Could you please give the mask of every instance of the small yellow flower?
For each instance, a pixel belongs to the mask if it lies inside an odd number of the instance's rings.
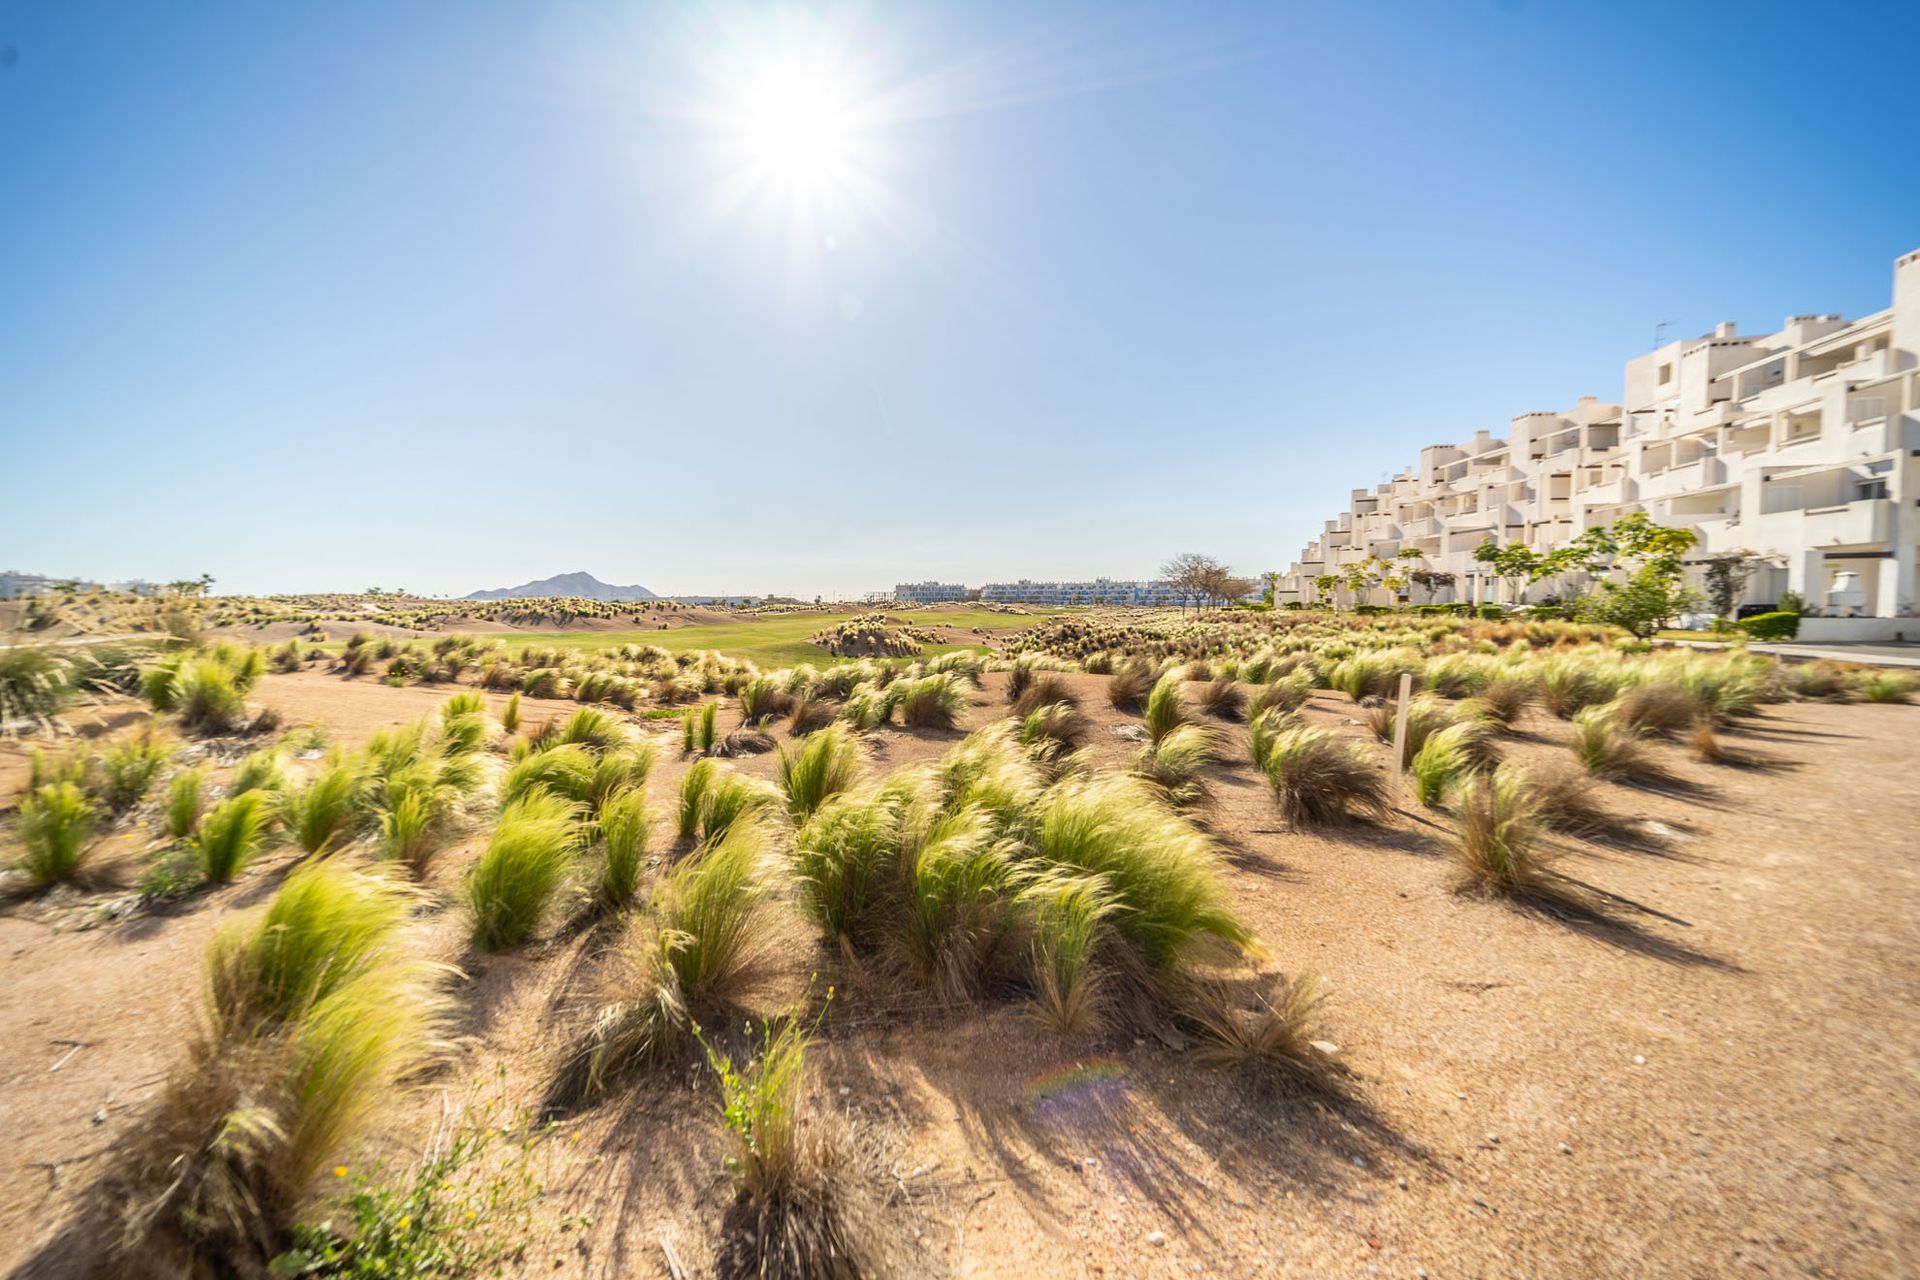
[[[465,1217],[467,1221],[471,1221],[475,1220],[477,1216],[477,1212],[471,1208],[466,1211]]]
[[[403,1231],[410,1227],[411,1223],[410,1215],[403,1215],[398,1221],[397,1227]]]
[[[344,1165],[339,1165],[334,1168],[333,1173],[336,1178],[343,1179],[348,1175],[348,1167]]]

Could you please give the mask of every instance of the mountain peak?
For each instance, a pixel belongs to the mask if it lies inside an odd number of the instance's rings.
[[[656,599],[655,593],[642,586],[634,585],[624,586],[608,584],[600,581],[587,571],[581,570],[521,584],[517,586],[475,591],[464,597],[470,600],[496,600],[547,597],[576,597],[606,601],[635,601]]]

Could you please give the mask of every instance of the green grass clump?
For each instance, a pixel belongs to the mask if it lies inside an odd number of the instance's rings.
[[[587,746],[576,743],[552,746],[531,752],[511,766],[501,784],[500,795],[503,806],[508,805],[537,791],[543,790],[576,803],[586,803],[593,792],[596,779],[597,757]]]
[[[362,803],[367,781],[364,764],[351,758],[335,758],[309,784],[285,799],[286,826],[296,845],[308,855],[323,854],[352,839],[366,820]]]
[[[1133,772],[1158,788],[1174,807],[1184,808],[1206,802],[1213,793],[1204,772],[1213,761],[1216,747],[1214,736],[1200,725],[1186,724],[1176,727],[1157,740],[1142,747],[1133,761]]]
[[[163,744],[155,740],[150,732],[110,747],[101,753],[101,770],[100,799],[109,814],[122,814],[145,798],[160,773],[169,761],[170,754]]]
[[[209,733],[226,733],[236,730],[245,718],[244,693],[233,673],[220,663],[209,660],[191,660],[181,666],[175,677],[177,705],[182,724],[191,729]]]
[[[1144,715],[1146,727],[1151,741],[1157,744],[1168,734],[1190,722],[1191,716],[1183,697],[1184,673],[1183,669],[1175,669],[1164,674],[1154,685],[1146,700]]]
[[[75,879],[95,848],[91,839],[98,820],[97,811],[82,789],[70,780],[41,785],[27,794],[19,806],[18,834],[24,850],[15,865],[26,874],[32,887],[40,888]]]
[[[1622,726],[1606,706],[1588,706],[1573,716],[1574,731],[1569,745],[1579,763],[1590,775],[1611,781],[1655,783],[1668,779],[1671,775],[1653,756],[1640,738]]]
[[[1413,697],[1408,700],[1405,750],[1408,758],[1417,755],[1430,736],[1455,721],[1455,710],[1446,703],[1427,692]],[[1380,742],[1391,744],[1396,732],[1398,717],[1397,702],[1389,701],[1368,708],[1364,714],[1364,722]]]
[[[1020,899],[1032,922],[1033,1013],[1043,1024],[1058,1034],[1072,1035],[1098,1030],[1102,1020],[1102,999],[1096,962],[1098,950],[1120,905],[1103,876],[1051,871],[1033,877],[1020,889]]]
[[[698,836],[702,819],[706,811],[718,768],[712,760],[703,758],[694,761],[683,776],[678,788],[676,812],[676,836],[683,841],[690,841]]]
[[[1270,710],[1282,712],[1297,711],[1310,700],[1313,688],[1310,676],[1303,672],[1295,672],[1259,686],[1250,697],[1247,708],[1249,718]]]
[[[709,755],[713,752],[717,736],[717,702],[708,701],[702,705],[699,720],[697,746],[700,752]]]
[[[7,732],[15,722],[44,726],[62,708],[71,692],[72,664],[62,655],[44,646],[22,644],[0,648],[0,732]]]
[[[725,837],[681,861],[656,891],[647,911],[633,920],[622,943],[608,1002],[568,1059],[553,1087],[551,1101],[568,1105],[591,1102],[638,1069],[663,1062],[682,1045],[696,1018],[727,1017],[734,999],[757,971],[760,921],[768,890],[763,877],[764,833],[756,823],[737,823]]]
[[[1117,906],[1111,922],[1115,932],[1135,946],[1148,971],[1169,976],[1207,943],[1237,950],[1252,944],[1252,934],[1232,909],[1222,856],[1208,838],[1163,806],[1138,781],[1114,774],[1065,779],[1045,792],[1035,805],[1034,857],[1042,866],[1102,877]]]
[[[728,770],[716,772],[707,791],[699,819],[698,836],[704,843],[719,840],[737,823],[761,811],[779,805],[781,797],[778,791],[766,783]]]
[[[1410,768],[1417,798],[1425,807],[1436,808],[1443,804],[1449,790],[1484,760],[1485,730],[1479,721],[1459,721],[1433,733],[1413,757]]]
[[[396,945],[408,902],[380,877],[319,863],[295,872],[256,926],[233,925],[216,937],[207,957],[207,1006],[212,1033],[197,1043],[157,1103],[115,1147],[114,1161],[100,1190],[121,1221],[107,1244],[117,1266],[152,1274],[265,1275],[322,1173],[367,1132],[381,1106],[440,1051],[444,1009],[432,968],[405,956]]]
[[[1520,896],[1538,895],[1546,884],[1540,844],[1547,827],[1540,804],[1523,772],[1504,766],[1486,775],[1470,775],[1460,783],[1457,807],[1459,819],[1449,842],[1470,886],[1483,891]]]
[[[257,927],[230,925],[216,938],[208,957],[209,1009],[222,1036],[297,1021],[314,1007],[391,959],[391,946],[410,909],[412,899],[399,884],[385,876],[334,862],[307,863],[291,874]]]
[[[507,700],[500,714],[500,723],[503,731],[510,735],[517,732],[521,722],[522,714],[521,692],[515,691]]]
[[[812,734],[796,748],[781,748],[777,765],[776,782],[786,798],[787,810],[794,823],[803,823],[831,796],[846,791],[857,781],[862,766],[859,745],[845,729],[833,725]]]
[[[466,896],[472,917],[472,940],[482,949],[495,952],[520,944],[535,931],[572,869],[579,849],[579,806],[564,797],[537,787],[509,803],[502,813],[487,847],[468,874]]]
[[[1541,659],[1531,667],[1536,677],[1539,700],[1550,713],[1562,719],[1573,719],[1583,710],[1610,702],[1632,682],[1632,672],[1616,661],[1578,652]]]
[[[612,793],[601,806],[598,824],[604,851],[604,861],[596,895],[601,907],[610,910],[623,910],[633,904],[647,853],[653,817],[643,791],[636,787]]]
[[[1911,702],[1915,686],[1913,678],[1902,673],[1886,672],[1862,672],[1853,684],[1853,691],[1865,702],[1888,704],[1902,704]]]
[[[204,772],[198,766],[178,772],[171,781],[164,813],[166,829],[171,839],[182,840],[193,834],[199,822],[203,807]]]
[[[1037,707],[1019,721],[1018,740],[1028,748],[1051,760],[1078,750],[1092,731],[1091,721],[1072,703],[1056,702]]]
[[[582,707],[562,722],[556,738],[556,745],[580,745],[596,752],[603,752],[625,745],[628,736],[622,725],[606,712],[594,707]]]
[[[1328,825],[1384,816],[1389,808],[1385,778],[1359,744],[1340,738],[1327,729],[1300,727],[1281,731],[1273,737],[1263,769],[1284,820],[1291,825]]]
[[[1408,673],[1414,674],[1414,687],[1419,687],[1425,664],[1407,653],[1383,650],[1367,650],[1346,658],[1335,665],[1328,677],[1329,687],[1346,694],[1354,703],[1368,697],[1389,698],[1397,697],[1400,675]]]
[[[257,790],[278,794],[287,790],[288,783],[276,749],[268,748],[249,754],[235,771],[228,788],[230,795]]]
[[[886,688],[888,699],[897,710],[903,725],[909,728],[953,728],[967,703],[960,676],[949,672],[912,679],[896,680]]]
[[[274,816],[274,808],[266,792],[252,791],[228,798],[208,811],[202,820],[194,859],[202,878],[209,884],[229,884],[259,853]]]

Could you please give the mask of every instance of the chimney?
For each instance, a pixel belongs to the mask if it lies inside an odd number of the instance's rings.
[[[1726,321],[1718,324],[1715,330],[1714,337],[1720,339],[1736,337],[1736,322]]]

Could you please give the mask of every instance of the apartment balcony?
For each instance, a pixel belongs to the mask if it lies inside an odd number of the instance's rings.
[[[1803,545],[1814,548],[1837,545],[1886,543],[1893,535],[1896,504],[1890,499],[1863,499],[1835,506],[1809,509],[1801,513]]]
[[[1431,517],[1401,523],[1399,527],[1400,537],[1404,540],[1420,539],[1439,535],[1442,527],[1440,521]]]
[[[1868,498],[1839,504],[1763,513],[1742,523],[1734,521],[1726,534],[1763,550],[1792,550],[1885,544],[1893,537],[1897,515],[1893,499]]]
[[[1442,517],[1440,523],[1445,531],[1455,533],[1478,530],[1494,530],[1500,522],[1498,511],[1472,511]]]
[[[1887,417],[1875,417],[1853,423],[1848,443],[1849,451],[1856,456],[1875,455],[1900,451],[1920,450],[1920,420],[1902,415]]]
[[[1624,505],[1637,501],[1639,496],[1637,482],[1624,474],[1610,480],[1585,487],[1576,495],[1590,506],[1615,506]]]
[[[1639,497],[1643,500],[1666,498],[1725,483],[1726,479],[1725,462],[1716,456],[1706,456],[1656,472],[1642,473],[1638,481]]]

